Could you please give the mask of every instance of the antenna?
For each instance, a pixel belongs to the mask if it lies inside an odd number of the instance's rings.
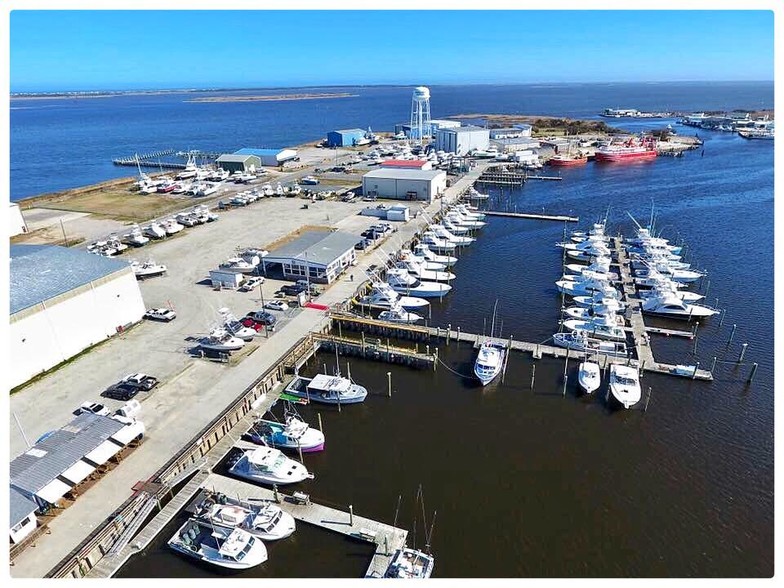
[[[434,511],[434,515],[431,524],[430,529],[426,537],[425,551],[430,556],[430,549],[435,520],[436,519],[437,511]]]
[[[397,527],[397,521],[402,499],[402,495],[399,495],[394,518],[393,527]]]
[[[627,214],[632,220],[638,228],[638,229],[642,230],[643,228],[629,212],[627,210]]]

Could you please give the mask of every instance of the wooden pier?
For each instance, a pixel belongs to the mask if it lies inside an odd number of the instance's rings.
[[[524,213],[500,211],[496,211],[482,210],[483,213],[489,216],[493,216],[519,218],[538,220],[542,220],[566,222],[579,222],[579,217],[568,216],[564,215],[551,215],[536,213]]]
[[[224,494],[246,502],[270,501],[275,503],[299,522],[303,522],[365,542],[375,544],[375,552],[364,577],[374,578],[383,577],[396,550],[404,547],[409,531],[354,514],[351,507],[341,510],[318,504],[298,493],[289,495],[276,490],[270,490],[254,484],[211,473],[202,483],[203,488]]]
[[[418,346],[413,349],[390,344],[389,339],[383,341],[377,338],[365,337],[365,331],[362,331],[362,338],[359,340],[338,335],[315,333],[311,335],[318,348],[328,351],[334,351],[336,346],[340,355],[345,356],[355,356],[372,359],[414,367],[433,369],[437,360],[437,353],[420,352]],[[384,321],[379,321],[385,325]]]

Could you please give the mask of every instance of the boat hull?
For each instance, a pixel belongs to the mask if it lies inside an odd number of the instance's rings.
[[[626,153],[622,152],[618,153],[609,153],[598,150],[595,153],[595,161],[598,163],[616,163],[642,161],[649,161],[657,157],[657,152],[654,150],[650,150],[635,152],[630,152]]]

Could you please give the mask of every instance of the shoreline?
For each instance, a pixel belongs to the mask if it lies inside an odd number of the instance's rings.
[[[278,95],[233,96],[223,96],[195,98],[184,100],[184,102],[195,103],[213,103],[236,102],[280,101],[310,100],[313,99],[328,99],[358,97],[358,94],[342,93],[329,94],[328,92],[323,94],[300,94]]]

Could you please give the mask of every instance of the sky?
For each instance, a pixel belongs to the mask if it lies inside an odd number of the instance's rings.
[[[560,82],[709,81],[773,80],[773,12],[764,10],[663,11],[537,11],[515,10],[493,11],[148,11],[98,11],[13,10],[10,14],[10,88],[11,92],[378,84],[412,84],[426,79],[430,84]]]

